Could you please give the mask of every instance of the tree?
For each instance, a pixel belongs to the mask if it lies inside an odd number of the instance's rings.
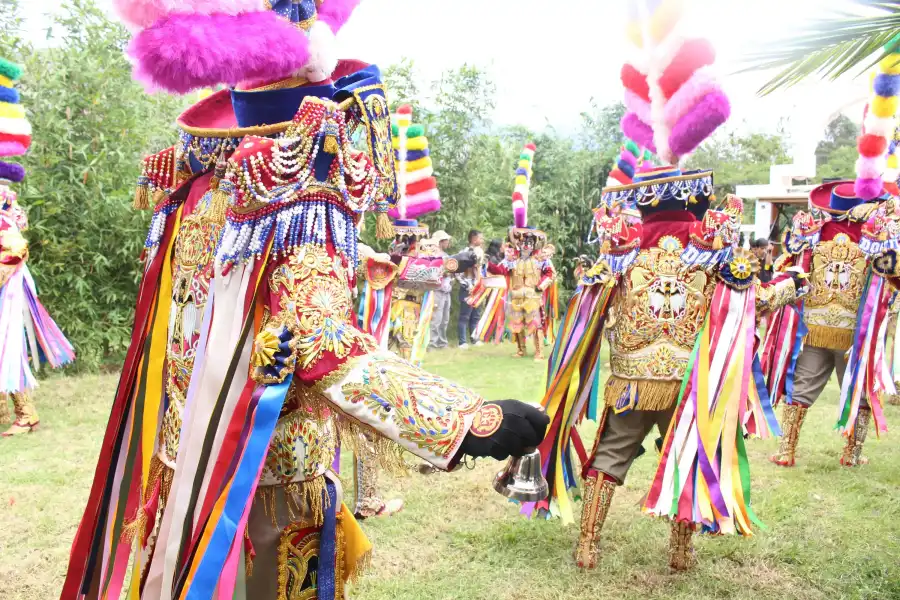
[[[792,34],[791,38],[749,57],[750,69],[766,70],[776,68],[781,70],[761,88],[760,93],[767,94],[778,89],[789,87],[810,76],[816,75],[833,80],[848,72],[858,68],[864,71],[889,54],[896,51],[900,35],[900,2],[893,0],[853,0],[854,4],[878,11],[864,16],[842,12],[812,21],[804,27],[805,32]]]
[[[23,63],[25,73],[19,87],[33,127],[33,145],[23,162],[29,174],[18,190],[20,199],[30,215],[30,265],[45,304],[77,349],[80,367],[89,369],[123,354],[132,329],[134,301],[141,272],[139,260],[149,216],[130,208],[142,155],[171,145],[177,138],[173,123],[184,101],[164,95],[149,96],[131,80],[131,68],[123,53],[129,35],[121,26],[110,21],[92,0],[71,0],[52,23],[59,46],[35,49],[21,39],[3,44],[13,59]]]

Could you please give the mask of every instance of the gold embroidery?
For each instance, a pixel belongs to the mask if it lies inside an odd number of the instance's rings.
[[[302,521],[289,525],[283,530],[278,549],[278,600],[315,600],[317,596],[318,580],[317,582],[321,535],[318,527]],[[339,515],[336,534],[335,598],[343,598],[344,576],[344,534]]]
[[[285,319],[285,325],[297,333],[297,344],[301,369],[306,369],[316,364],[325,352],[330,352],[338,359],[346,358],[354,347],[358,346],[365,350],[375,350],[375,341],[352,326],[352,300],[348,276],[339,257],[329,256],[324,247],[311,244],[302,247],[272,273],[269,285],[275,294],[283,288],[279,304],[281,309],[279,317]]]
[[[659,240],[657,247],[641,251],[627,277],[622,280],[623,289],[616,295],[612,309],[612,320],[608,327],[611,350],[611,363],[613,375],[627,379],[680,380],[684,374],[690,352],[705,318],[715,281],[699,268],[688,269],[680,258],[683,246],[677,238],[665,236]]]
[[[469,390],[418,368],[392,354],[378,355],[363,368],[358,377],[342,386],[342,392],[347,402],[354,404],[363,404],[382,421],[391,421],[398,430],[399,437],[442,457],[446,457],[457,448],[465,432],[465,417],[481,407],[483,399]]]
[[[501,426],[503,419],[503,412],[501,406],[493,404],[484,404],[476,414],[469,432],[476,437],[487,438],[494,434]]]
[[[261,485],[283,484],[298,480],[304,480],[320,476],[330,467],[336,448],[336,435],[333,424],[330,420],[320,424],[303,410],[295,410],[278,420],[269,448],[262,476]]]
[[[182,423],[182,412],[197,352],[203,315],[208,298],[210,282],[214,273],[214,260],[221,227],[209,218],[209,202],[213,194],[208,190],[192,214],[183,219],[176,238],[173,256],[173,282],[166,362],[166,392],[170,401],[163,418],[160,435],[165,447],[165,459],[172,464],[176,460]]]
[[[835,236],[831,241],[819,243],[814,250],[809,281],[810,291],[806,299],[805,317],[810,331],[808,343],[820,347],[839,349],[847,349],[852,339],[852,331],[855,327],[857,311],[862,294],[866,268],[866,259],[856,243],[847,235],[842,233]]]

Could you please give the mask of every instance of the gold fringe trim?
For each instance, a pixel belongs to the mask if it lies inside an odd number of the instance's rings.
[[[245,550],[244,556],[245,560],[245,575],[247,579],[251,578],[253,573],[253,568],[254,564],[252,555]],[[249,528],[245,528],[244,533],[244,539],[249,541]],[[245,547],[246,549],[246,542]]]
[[[342,449],[346,449],[352,452],[354,456],[358,456],[367,450],[361,448],[361,444],[369,444],[371,449],[367,452],[374,454],[378,467],[391,474],[399,476],[408,475],[410,471],[409,466],[405,459],[407,451],[391,440],[383,437],[379,434],[373,433],[371,429],[354,421],[342,419],[336,422]]]
[[[121,543],[131,544],[135,540],[143,540],[148,521],[148,517],[145,508],[155,490],[157,484],[159,482],[157,514],[164,508],[170,491],[174,474],[172,470],[165,466],[155,454],[151,460],[148,477],[135,517],[124,525],[120,538]]]
[[[324,511],[330,505],[330,499],[325,493],[326,487],[324,475],[310,480],[280,485],[259,487],[256,494],[256,499],[263,503],[264,513],[269,516],[274,527],[278,528],[276,497],[278,489],[283,491],[289,519],[293,522],[303,519],[312,521],[318,527],[324,523]]]
[[[135,194],[133,202],[133,208],[137,210],[146,210],[150,208],[150,197],[148,185],[144,184],[141,184],[136,186]]]
[[[830,327],[822,325],[808,325],[809,332],[804,343],[814,347],[845,351],[849,349],[853,342],[853,330],[849,329]]]
[[[392,239],[395,234],[394,228],[386,212],[378,212],[376,215],[376,235],[377,239]]]
[[[349,574],[348,580],[355,585],[359,582],[361,575],[363,575],[371,568],[372,558],[372,551],[370,550],[362,555],[357,561],[353,572]]]
[[[682,381],[627,380],[613,375],[607,381],[605,392],[605,402],[608,407],[614,408],[618,400],[626,391],[629,384],[637,386],[637,403],[634,410],[657,411],[665,410],[675,405]]]
[[[220,225],[224,225],[226,218],[226,211],[230,202],[230,196],[218,187],[212,195],[208,212],[207,217],[211,222]]]

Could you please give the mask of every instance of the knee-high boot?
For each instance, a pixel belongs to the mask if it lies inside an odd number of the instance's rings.
[[[593,472],[585,479],[580,537],[575,550],[575,560],[577,567],[585,569],[595,568],[600,554],[600,537],[614,494],[617,484],[605,477],[603,473]]]
[[[798,404],[784,405],[782,424],[782,436],[778,453],[770,457],[770,461],[777,465],[787,467],[793,467],[795,464],[795,457],[800,431],[807,412],[808,408]]]

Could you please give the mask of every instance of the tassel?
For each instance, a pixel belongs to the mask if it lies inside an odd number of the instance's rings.
[[[386,212],[378,212],[376,216],[376,235],[377,239],[392,239],[395,235],[393,226]]]
[[[208,220],[213,223],[223,225],[226,219],[226,212],[230,202],[230,196],[217,185],[216,189],[212,195],[207,215]]]
[[[136,186],[135,194],[133,204],[133,208],[136,210],[148,210],[150,207],[150,202],[148,184],[143,181]]]
[[[210,183],[210,188],[215,190],[212,195],[208,212],[207,217],[209,221],[215,224],[224,225],[226,218],[226,212],[231,200],[229,194],[222,190],[220,183],[225,176],[227,165],[224,148],[217,161],[213,177]]]
[[[161,204],[166,198],[167,194],[165,190],[161,188],[157,188],[153,193],[152,202],[154,206]]]

